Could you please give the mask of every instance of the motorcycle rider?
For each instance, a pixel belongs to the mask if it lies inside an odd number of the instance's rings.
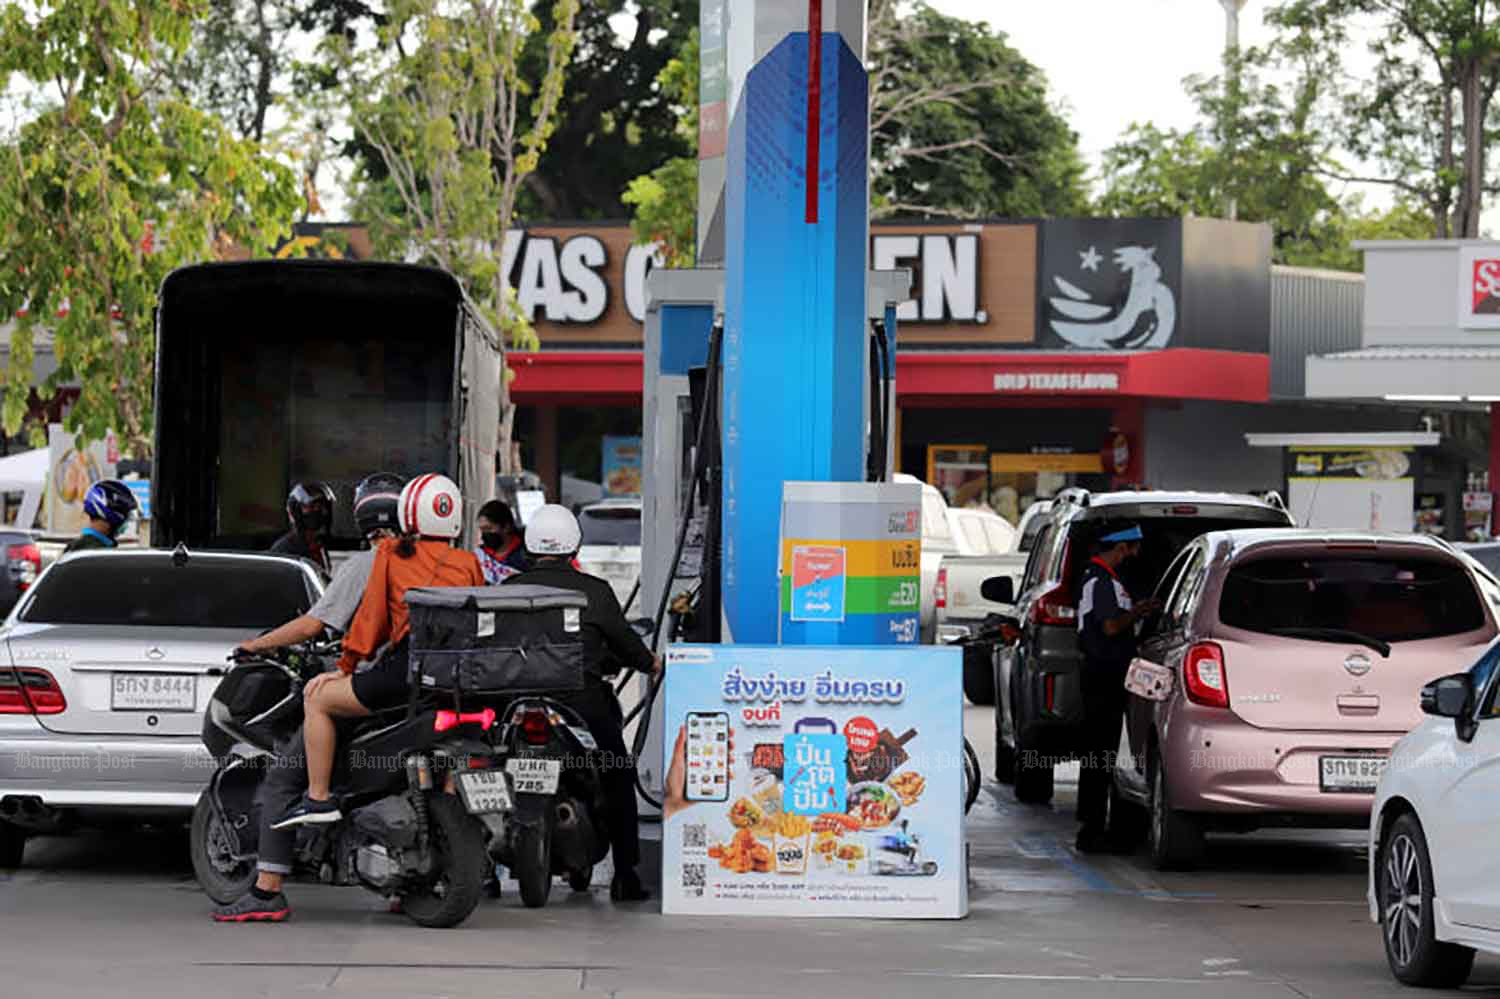
[[[483,576],[474,553],[454,547],[463,525],[462,497],[457,485],[443,474],[426,474],[411,481],[403,488],[397,504],[402,538],[380,543],[364,594],[344,641],[337,671],[316,676],[304,689],[304,744],[307,758],[308,792],[271,825],[276,830],[306,823],[329,824],[343,818],[337,803],[331,799],[330,784],[337,746],[336,719],[364,717],[384,707],[401,703],[408,695],[407,675],[409,615],[403,598],[407,588],[429,586],[483,586]],[[355,674],[355,665],[389,645],[369,669]]]
[[[85,495],[83,504],[84,514],[88,522],[77,537],[66,546],[64,553],[94,549],[111,549],[117,547],[117,534],[138,508],[138,503],[132,491],[120,480],[108,479],[93,484]]]
[[[332,489],[324,483],[316,481],[296,483],[288,495],[286,507],[291,528],[273,543],[270,549],[272,553],[291,555],[311,561],[317,566],[325,579],[331,575],[331,562],[324,543],[332,526],[335,498]]]
[[[363,479],[355,489],[354,520],[370,546],[342,563],[318,602],[305,614],[261,636],[241,643],[238,652],[252,654],[309,641],[327,630],[346,631],[361,602],[376,555],[376,545],[397,535],[397,504],[405,480],[391,473],[376,473]],[[257,877],[254,887],[237,901],[216,908],[212,917],[219,922],[278,922],[290,915],[290,906],[282,891],[285,876],[291,872],[295,834],[289,830],[272,828],[272,820],[298,800],[308,784],[301,756],[303,737],[300,727],[277,746],[261,789]]]
[[[481,545],[476,552],[487,584],[496,585],[526,568],[527,560],[522,537],[516,526],[514,515],[509,506],[501,500],[491,500],[481,507],[477,516],[477,525],[480,531]]]
[[[659,672],[662,663],[630,627],[609,583],[577,570],[574,557],[581,546],[581,530],[575,516],[564,507],[550,503],[538,509],[525,527],[525,545],[534,562],[531,569],[508,578],[506,584],[547,586],[576,591],[588,596],[588,606],[580,620],[587,674],[583,691],[552,695],[576,711],[588,727],[607,763],[601,777],[606,799],[605,821],[614,860],[615,873],[610,896],[614,901],[642,901],[651,897],[635,870],[640,860],[636,798],[636,769],[623,737],[621,707],[605,679],[607,659],[641,672]]]

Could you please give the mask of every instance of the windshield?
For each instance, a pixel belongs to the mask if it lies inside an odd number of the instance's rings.
[[[637,546],[641,545],[641,513],[637,507],[604,507],[583,510],[579,517],[583,545],[606,545]]]
[[[1220,617],[1225,625],[1259,633],[1295,633],[1314,640],[1347,642],[1349,633],[1391,643],[1460,634],[1484,627],[1485,617],[1474,585],[1464,567],[1445,560],[1381,555],[1330,554],[1325,556],[1261,558],[1236,567],[1227,576],[1220,602]]]
[[[176,628],[267,629],[298,617],[309,609],[311,600],[304,570],[295,560],[256,560],[194,557],[180,568],[168,560],[127,555],[103,555],[58,562],[42,577],[19,616],[21,622]]]

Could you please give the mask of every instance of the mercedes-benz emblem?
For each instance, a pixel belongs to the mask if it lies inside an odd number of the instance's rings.
[[[165,657],[165,653],[160,647],[154,646],[146,650],[146,657],[151,660],[158,661]]]
[[[1365,675],[1371,668],[1371,659],[1361,654],[1353,654],[1346,659],[1343,665],[1347,672],[1356,677]]]

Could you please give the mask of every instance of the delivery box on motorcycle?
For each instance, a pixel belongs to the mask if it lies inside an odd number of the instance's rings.
[[[531,693],[575,691],[583,687],[584,668],[581,617],[588,604],[586,595],[574,591],[529,585],[414,588],[404,594],[410,616],[410,664],[416,681],[423,690],[475,693]]]

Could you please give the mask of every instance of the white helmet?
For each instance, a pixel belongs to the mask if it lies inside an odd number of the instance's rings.
[[[458,486],[449,478],[440,474],[429,473],[417,476],[402,489],[398,503],[399,524],[402,532],[424,537],[453,539],[461,535],[463,520],[463,502]]]
[[[581,530],[575,516],[565,507],[555,504],[547,504],[536,510],[526,524],[525,535],[525,549],[533,555],[554,556],[570,556],[577,552],[581,545]]]

